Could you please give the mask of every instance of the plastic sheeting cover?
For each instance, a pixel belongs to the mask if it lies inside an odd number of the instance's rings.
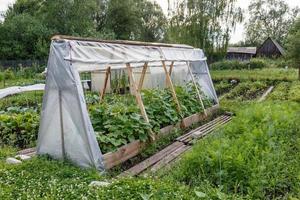
[[[130,63],[133,68],[140,67],[144,62],[148,62],[150,67],[152,66],[161,65],[161,61],[165,61],[168,66],[171,62],[169,61],[175,61],[174,69],[178,65],[186,67],[188,62],[192,62],[192,72],[202,87],[206,95],[218,101],[212,83],[203,52],[201,49],[149,46],[127,45],[98,42],[67,40],[52,40],[48,63],[46,84],[39,132],[37,154],[48,154],[57,159],[68,159],[80,166],[85,167],[94,167],[100,171],[104,170],[103,158],[87,111],[83,90],[79,74],[80,71],[87,71],[104,70],[109,64],[113,69],[126,68],[125,63]],[[187,79],[186,69],[182,75]]]

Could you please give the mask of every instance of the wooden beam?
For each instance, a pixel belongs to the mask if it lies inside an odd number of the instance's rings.
[[[173,70],[174,62],[175,61],[172,61],[170,66],[169,73],[170,77],[171,75]]]
[[[176,104],[177,111],[181,114],[181,108],[178,100],[176,94],[171,78],[166,67],[165,61],[162,61],[163,68],[165,72],[166,78],[167,83],[170,89],[174,100]]]
[[[198,88],[192,72],[190,68],[190,64],[191,63],[187,62],[188,70],[192,79],[192,81],[196,89],[196,92],[199,100],[203,109],[205,115],[207,116],[207,112],[204,105],[200,92]]]
[[[148,62],[145,62],[144,66],[143,67],[142,73],[139,81],[138,90],[140,92],[143,86],[144,80],[148,66]]]
[[[103,99],[106,91],[108,81],[109,77],[109,76],[111,73],[111,67],[110,66],[106,69],[105,76],[104,85],[102,90],[100,94],[100,101],[101,103]]]
[[[136,99],[136,101],[140,109],[142,115],[144,119],[147,123],[151,123],[149,121],[149,119],[144,106],[141,95],[137,87],[134,76],[132,70],[132,69],[129,63],[126,64],[126,65],[130,82],[130,87],[132,92]],[[155,135],[151,129],[150,130],[150,136],[153,141],[155,140]]]

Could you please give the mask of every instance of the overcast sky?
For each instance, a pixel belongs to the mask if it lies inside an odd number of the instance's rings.
[[[231,37],[230,43],[235,43],[244,39],[244,28],[243,24],[238,24],[236,28],[236,29]],[[1,11],[5,11],[7,9],[8,5],[11,5],[16,0],[0,0],[0,14],[1,12]],[[240,6],[243,10],[244,8],[244,15],[245,13],[247,18],[247,15],[246,10],[250,2],[250,0],[237,0],[238,2],[238,6]],[[153,0],[151,1],[156,1],[161,6],[165,13],[167,13],[168,5],[168,0]],[[289,5],[291,7],[296,7],[296,6],[300,7],[300,0],[285,0]]]

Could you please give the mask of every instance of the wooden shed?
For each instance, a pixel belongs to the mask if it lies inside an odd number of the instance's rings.
[[[240,60],[242,61],[246,60],[250,60],[251,58],[255,56],[256,52],[256,47],[228,47],[226,57],[226,59],[231,60]]]
[[[285,54],[285,52],[282,46],[275,40],[269,37],[263,42],[263,44],[257,49],[256,56],[259,57],[279,57]]]

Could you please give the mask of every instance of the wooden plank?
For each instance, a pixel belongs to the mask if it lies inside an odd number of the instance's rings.
[[[154,164],[159,161],[171,152],[180,147],[184,145],[183,143],[179,142],[174,142],[174,143],[165,148],[161,151],[155,154],[149,158],[131,168],[119,175],[119,177],[131,175],[132,176],[136,175],[140,173]]]
[[[174,65],[174,61],[172,62],[171,63],[169,71],[169,76],[173,75],[172,74],[173,69]]]
[[[263,95],[262,95],[258,101],[259,102],[261,102],[265,100],[267,96],[271,93],[274,87],[275,86],[270,86],[267,91],[265,91]]]
[[[194,78],[193,74],[190,68],[190,62],[187,62],[188,70],[192,79],[192,81],[194,85],[196,90],[197,96],[200,102],[205,115],[207,115],[207,114],[202,98],[196,82]]]
[[[146,62],[143,67],[140,79],[139,81],[138,90],[140,92],[143,86],[144,81],[148,66],[148,62]]]
[[[179,141],[184,140],[184,138],[189,137],[189,135],[190,135],[195,132],[198,131],[202,131],[206,128],[212,126],[217,122],[223,120],[225,116],[221,116],[221,117],[216,118],[213,120],[193,130],[175,139]]]
[[[109,66],[110,67],[106,68],[105,76],[104,85],[100,94],[100,101],[101,103],[103,99],[105,94],[108,82],[109,76],[111,72],[111,67]]]
[[[165,61],[162,61],[163,68],[165,72],[167,82],[172,94],[172,96],[176,104],[177,111],[181,114],[181,108],[178,100],[176,94],[171,78],[169,75],[168,71],[166,67]]]
[[[110,152],[103,155],[104,159],[105,168],[108,169],[109,169],[120,164],[129,159],[139,154],[144,145],[141,141],[137,140],[121,147],[115,152]]]
[[[162,159],[150,168],[151,173],[152,172],[156,172],[157,171],[175,159],[179,156],[186,151],[192,147],[188,145],[184,145],[182,146],[181,146],[167,156]]]
[[[26,155],[33,152],[36,152],[36,148],[34,147],[35,148],[30,148],[19,151],[18,150],[18,154],[22,155]]]

